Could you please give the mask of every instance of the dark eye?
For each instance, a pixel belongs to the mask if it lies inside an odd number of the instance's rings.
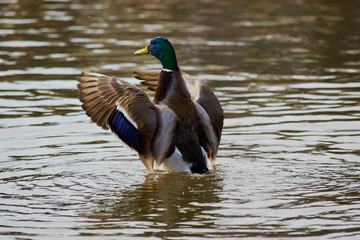
[[[151,45],[155,44],[155,41],[154,40],[151,40],[150,44],[153,44]]]

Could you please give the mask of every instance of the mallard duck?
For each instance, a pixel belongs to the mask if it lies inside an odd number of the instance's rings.
[[[135,54],[150,54],[156,57],[162,64],[162,71],[134,72],[136,78],[140,80],[151,90],[155,90],[155,96],[152,102],[143,90],[121,79],[96,73],[84,72],[78,79],[78,85],[82,107],[93,122],[104,129],[109,129],[128,146],[137,152],[139,157],[148,170],[152,172],[155,160],[157,166],[163,165],[169,172],[178,172],[205,173],[209,171],[208,159],[214,164],[218,150],[223,124],[223,111],[218,100],[208,85],[204,82],[180,71],[174,49],[169,40],[163,37],[156,37],[144,48],[135,52]]]

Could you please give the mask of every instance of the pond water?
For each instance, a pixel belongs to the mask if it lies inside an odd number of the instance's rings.
[[[266,238],[283,239],[295,238],[312,239],[360,239],[360,2],[355,0],[336,1],[234,0],[174,0],[170,1],[126,0],[83,1],[79,0],[1,0],[0,9],[0,239],[157,239],[222,239],[239,238],[262,239]],[[138,159],[135,153],[122,146],[111,134],[92,124],[81,108],[76,87],[76,78],[83,69],[118,76],[138,85],[131,71],[161,68],[157,60],[150,56],[134,56],[134,51],[146,45],[151,38],[159,35],[168,37],[175,47],[182,70],[207,81],[218,97],[225,112],[224,130],[214,174],[205,176],[181,174],[168,174],[161,168],[150,174]]]

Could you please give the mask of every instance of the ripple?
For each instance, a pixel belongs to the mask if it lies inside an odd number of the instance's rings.
[[[35,47],[54,46],[65,46],[65,43],[59,42],[54,42],[36,41],[31,41],[27,40],[29,41],[6,41],[0,42],[0,47],[11,47],[15,48],[20,47],[24,48],[25,47]]]
[[[12,19],[2,18],[4,19],[0,19],[0,23],[3,24],[28,24],[37,23],[38,21],[38,19],[16,19],[10,18]]]
[[[14,70],[0,71],[0,76],[20,75],[31,74],[50,75],[54,74],[57,75],[79,75],[81,72],[81,70],[76,69],[68,67],[66,68],[61,68],[55,67],[51,68],[35,67],[33,68],[29,68],[25,70]]]
[[[360,71],[360,69],[346,68],[332,68],[328,69],[325,69],[325,71],[333,73],[359,73]]]

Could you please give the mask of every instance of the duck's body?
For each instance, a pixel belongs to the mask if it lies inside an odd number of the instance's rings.
[[[194,79],[188,75],[181,72],[177,64],[175,53],[169,41],[164,38],[155,38],[145,49],[137,51],[137,54],[150,53],[161,61],[164,69],[159,72],[135,72],[137,78],[143,80],[143,84],[148,85],[149,89],[156,90],[153,102],[151,102],[147,96],[141,89],[115,77],[111,77],[95,73],[84,73],[79,79],[80,99],[83,103],[82,107],[94,122],[105,129],[110,129],[124,142],[138,153],[145,166],[152,172],[155,159],[158,166],[163,163],[164,167],[171,172],[181,172],[204,173],[208,172],[207,157],[214,163],[218,149],[221,135],[223,120],[223,112],[217,99],[211,90],[204,82]],[[194,93],[190,94],[189,90]]]

